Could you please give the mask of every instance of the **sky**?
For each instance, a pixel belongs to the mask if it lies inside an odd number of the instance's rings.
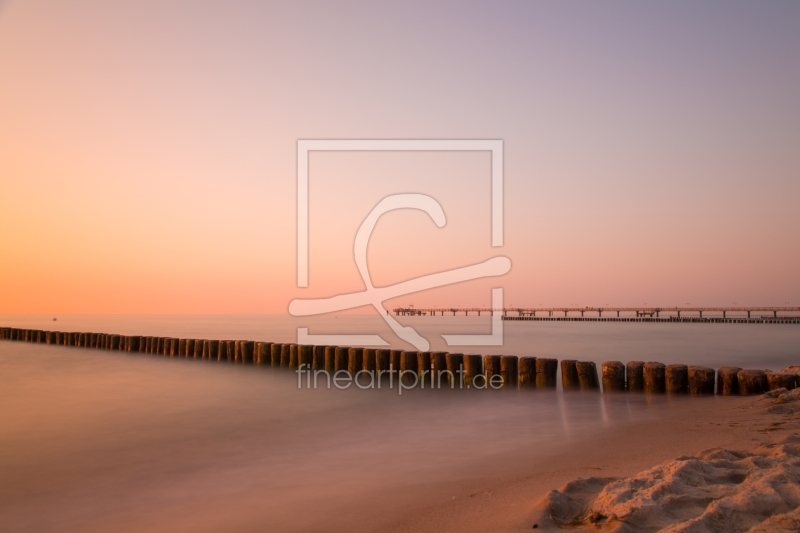
[[[512,271],[502,277],[472,281],[392,299],[385,306],[489,306],[491,287],[503,287],[506,306],[800,305],[800,98],[800,2],[287,2],[9,1],[0,4],[0,313],[285,313],[293,298],[321,298],[364,289],[352,255],[355,232],[368,213],[386,195],[414,192],[433,196],[446,212],[447,224],[439,229],[423,212],[407,210],[385,214],[372,234],[368,255],[371,280],[379,287],[501,256],[511,258]],[[297,142],[301,139],[496,139],[504,141],[504,247],[491,247],[491,158],[487,152],[314,152],[309,159],[309,287],[297,288],[296,219]]]

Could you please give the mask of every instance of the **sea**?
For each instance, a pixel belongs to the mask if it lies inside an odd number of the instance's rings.
[[[551,458],[565,443],[590,439],[605,431],[623,431],[626,425],[667,415],[672,402],[702,400],[552,391],[432,390],[301,388],[292,370],[0,340],[0,532],[267,531],[368,531],[397,514],[462,496],[451,490],[465,480],[519,475],[531,464]],[[490,317],[398,317],[430,341],[433,350],[587,360],[650,361],[777,370],[800,362],[800,325],[589,322],[504,322],[502,346],[447,347],[441,334],[490,334]],[[378,316],[333,315],[308,319],[271,315],[1,315],[0,326],[56,330],[213,339],[296,342],[298,327],[311,334],[378,334],[395,348],[409,349]]]

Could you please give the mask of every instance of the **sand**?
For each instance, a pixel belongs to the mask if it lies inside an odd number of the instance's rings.
[[[663,407],[666,411],[659,421],[634,424],[621,431],[601,434],[591,441],[567,445],[560,452],[521,470],[516,478],[465,480],[461,486],[449,487],[452,499],[439,498],[426,507],[412,509],[409,515],[375,531],[510,532],[567,528],[579,531],[662,531],[723,532],[800,531],[800,390],[750,397],[685,398]]]

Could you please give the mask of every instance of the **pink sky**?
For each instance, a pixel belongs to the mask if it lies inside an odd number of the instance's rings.
[[[798,3],[740,4],[728,2],[594,5],[571,3],[248,4],[188,2],[10,2],[0,6],[0,313],[285,313],[291,298],[328,296],[363,289],[352,258],[353,238],[360,222],[383,195],[418,191],[438,198],[449,219],[440,230],[420,212],[387,214],[373,234],[369,255],[373,281],[380,286],[506,254],[514,263],[509,275],[402,297],[386,305],[487,305],[491,286],[504,286],[506,305],[769,305],[800,304],[800,154],[800,36]],[[295,179],[298,138],[503,139],[505,152],[505,247],[489,246],[489,154],[317,153],[311,157],[311,287],[296,289]]]

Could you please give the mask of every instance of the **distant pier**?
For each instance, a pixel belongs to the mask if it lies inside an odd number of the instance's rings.
[[[392,309],[396,316],[441,316],[462,314],[467,317],[471,313],[476,316],[501,314],[504,320],[553,321],[631,322],[747,323],[791,323],[800,324],[800,307],[553,307],[492,309],[475,307],[471,308],[419,308],[410,307]]]

